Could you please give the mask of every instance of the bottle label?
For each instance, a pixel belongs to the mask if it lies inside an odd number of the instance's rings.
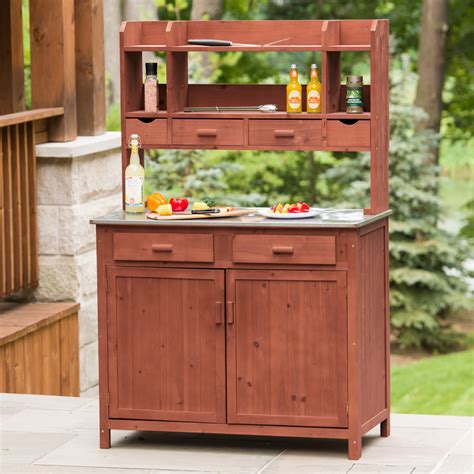
[[[288,98],[288,103],[290,108],[295,110],[301,107],[301,94],[298,90],[294,90],[289,93]]]
[[[346,102],[348,107],[361,107],[363,106],[362,95],[362,88],[347,88],[346,98]]]
[[[308,93],[307,100],[308,104],[307,104],[309,109],[314,110],[318,109],[319,106],[321,101],[320,94],[317,90],[310,90]]]
[[[127,177],[125,183],[125,199],[126,205],[136,207],[143,206],[144,202],[144,195],[143,191],[144,189],[143,182],[143,178],[139,177]]]

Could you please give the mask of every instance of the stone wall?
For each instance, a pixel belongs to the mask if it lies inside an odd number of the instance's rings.
[[[81,390],[83,394],[92,395],[97,391],[98,380],[96,262],[95,227],[88,222],[92,218],[119,210],[121,206],[121,161],[119,132],[108,132],[104,135],[92,137],[79,137],[75,142],[42,144],[36,146],[37,164],[39,255],[39,286],[35,292],[35,299],[39,301],[75,301],[80,303],[79,321],[80,333],[80,362]]]

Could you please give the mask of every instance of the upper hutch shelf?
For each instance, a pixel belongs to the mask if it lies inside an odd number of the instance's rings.
[[[123,169],[128,165],[128,136],[133,133],[139,133],[143,148],[221,149],[371,151],[371,205],[367,212],[372,214],[388,210],[388,139],[389,135],[388,100],[388,20],[289,20],[279,21],[265,20],[261,21],[174,21],[123,22],[121,30],[121,101]],[[286,113],[286,84],[190,84],[188,76],[188,53],[193,52],[227,52],[231,51],[266,52],[286,52],[319,51],[321,55],[320,73],[322,88],[322,112],[318,114],[306,114],[304,99],[302,113]],[[346,87],[341,72],[341,55],[349,51],[367,52],[370,56],[370,81],[365,76],[363,94],[364,112],[360,114],[346,114],[345,109]],[[159,111],[155,113],[144,112],[143,87],[143,55],[144,51],[165,52],[167,62],[160,67],[166,68],[166,84],[159,84]],[[257,106],[263,104],[275,104],[278,111],[274,113],[252,112],[184,112],[184,107]],[[233,47],[208,47],[187,44],[190,39],[214,39],[232,41]],[[303,99],[307,93],[303,83]]]

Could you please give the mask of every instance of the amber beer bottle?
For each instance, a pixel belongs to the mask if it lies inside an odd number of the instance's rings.
[[[318,69],[316,64],[312,64],[310,74],[310,81],[306,88],[307,96],[307,107],[306,109],[308,113],[321,113],[321,84],[318,77]]]
[[[296,64],[292,64],[290,68],[290,81],[287,86],[286,90],[287,98],[287,112],[292,113],[297,113],[302,111],[302,87],[298,80],[298,70]]]

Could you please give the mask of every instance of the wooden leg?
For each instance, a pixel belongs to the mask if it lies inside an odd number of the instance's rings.
[[[360,459],[361,456],[362,438],[360,437],[356,438],[349,438],[348,441],[348,458],[351,460],[356,460]]]
[[[390,435],[390,418],[388,418],[380,424],[380,431],[381,437],[389,437]]]
[[[111,430],[107,428],[101,428],[100,431],[100,448],[103,449],[107,449],[111,447]]]

